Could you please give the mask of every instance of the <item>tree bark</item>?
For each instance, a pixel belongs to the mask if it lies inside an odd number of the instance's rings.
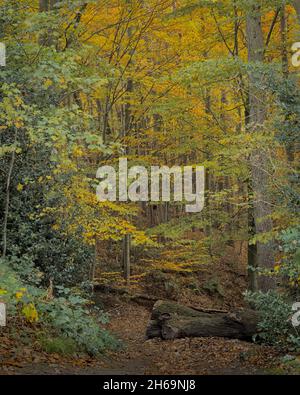
[[[15,163],[16,155],[15,146],[12,152],[8,172],[6,184],[6,190],[5,207],[4,211],[3,230],[3,246],[2,257],[4,258],[6,257],[7,249],[7,230],[9,213],[10,199],[10,188],[12,175]],[[15,129],[14,144],[16,144],[17,140],[17,129]]]
[[[59,0],[39,0],[39,12],[44,12],[51,11],[57,2]],[[51,29],[48,29],[48,31],[43,33],[39,38],[39,42],[41,46],[49,46],[53,45],[53,40],[52,33]]]
[[[286,78],[290,77],[289,76],[289,65],[288,60],[287,39],[287,30],[286,11],[286,7],[285,2],[282,6],[280,13],[280,23],[281,43],[281,49],[282,69],[283,73]]]
[[[123,248],[123,257],[124,273],[124,277],[126,281],[126,284],[129,285],[130,281],[130,252],[131,240],[131,236],[132,235],[128,234],[124,236],[123,243],[124,247]]]
[[[221,337],[232,338],[251,341],[252,337],[257,331],[257,326],[259,318],[257,313],[253,310],[239,310],[234,312],[230,312],[215,310],[200,310],[184,306],[171,301],[160,301],[154,305],[150,321],[146,333],[147,338],[161,337],[166,340],[187,337]]]
[[[300,23],[300,0],[294,0],[293,3],[293,5],[296,11],[299,23]]]
[[[48,10],[48,0],[39,0],[39,8],[40,12],[43,12]]]
[[[269,187],[268,164],[266,156],[262,149],[255,149],[250,156],[250,163],[253,193],[253,212],[255,227],[255,234],[259,235],[272,230],[272,220],[270,219],[271,209],[268,189]],[[266,98],[263,88],[258,86],[261,80],[261,72],[254,67],[249,73],[249,107],[248,128],[250,133],[258,133],[262,131],[263,125],[266,119]],[[264,41],[261,23],[260,6],[253,6],[247,15],[246,24],[247,36],[248,58],[249,63],[258,64],[264,62]],[[257,242],[257,252],[256,263],[260,268],[269,270],[273,269],[274,261],[274,247],[272,242],[265,243]],[[274,288],[275,284],[274,280],[269,276],[261,275],[258,279],[258,288],[263,291]]]
[[[54,8],[55,4],[59,1],[57,0],[39,0],[39,8],[40,12],[42,12],[49,11]]]

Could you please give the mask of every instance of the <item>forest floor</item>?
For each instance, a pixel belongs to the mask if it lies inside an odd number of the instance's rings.
[[[106,302],[109,306],[107,311],[110,317],[109,329],[122,341],[123,346],[119,350],[107,353],[99,359],[95,359],[82,356],[64,357],[57,354],[47,354],[36,348],[32,344],[24,345],[24,341],[18,344],[8,337],[3,337],[0,346],[0,374],[16,375],[21,374],[34,374],[38,375],[53,374],[110,375],[119,374],[123,375],[138,374],[193,374],[202,375],[217,374],[224,375],[233,374],[237,375],[282,374],[289,373],[289,370],[280,365],[280,354],[273,348],[245,342],[220,338],[203,338],[181,339],[166,341],[159,339],[146,340],[145,333],[151,310],[143,306],[123,301],[116,297],[105,295]]]
[[[229,375],[300,374],[300,356],[286,357],[287,362],[283,362],[284,353],[280,353],[274,348],[243,341],[220,338],[201,338],[179,339],[166,341],[159,338],[147,340],[145,335],[153,304],[143,301],[143,305],[135,303],[129,296],[98,292],[95,296],[95,303],[109,315],[109,322],[107,328],[120,342],[122,346],[117,351],[109,351],[97,359],[82,355],[63,356],[55,353],[49,354],[42,350],[38,341],[33,341],[35,334],[34,327],[31,333],[15,327],[15,335],[2,330],[0,338],[0,375],[33,374],[39,375],[54,374],[99,375],[170,374],[178,375],[185,374],[208,375],[212,374]],[[184,304],[196,307],[233,309],[245,305],[242,290],[246,288],[245,266],[240,264],[233,266],[230,262],[239,262],[240,253],[235,254],[233,248],[222,261],[213,265],[203,265],[199,271],[188,274],[162,274],[145,278],[144,284],[132,287],[130,292],[147,294],[158,299],[172,299]]]

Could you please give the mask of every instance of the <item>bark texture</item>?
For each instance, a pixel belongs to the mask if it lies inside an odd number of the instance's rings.
[[[229,312],[218,310],[201,310],[188,307],[169,301],[160,301],[155,302],[150,321],[146,333],[147,338],[160,337],[167,340],[186,337],[222,337],[246,340],[251,340],[253,335],[257,332],[258,316],[257,312],[245,309],[233,312]]]
[[[259,69],[256,70],[256,66],[264,63],[264,41],[261,21],[260,6],[254,6],[248,13],[246,21],[248,56],[248,61],[254,66],[249,73],[249,110],[248,129],[250,133],[262,133],[266,119],[266,97],[263,86],[263,75]],[[270,203],[269,184],[268,160],[263,148],[258,148],[252,152],[250,159],[251,180],[253,195],[253,212],[255,231],[256,235],[272,231],[272,221],[269,217],[272,211]],[[274,263],[274,246],[272,241],[265,244],[258,242],[256,248],[255,266],[265,269],[273,269]],[[257,280],[258,288],[263,291],[267,291],[275,286],[274,280],[268,276],[260,276]]]
[[[300,23],[300,0],[294,0],[293,3],[293,5],[296,11],[299,23]]]

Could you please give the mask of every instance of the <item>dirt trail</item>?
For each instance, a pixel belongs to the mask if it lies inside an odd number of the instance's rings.
[[[51,362],[35,356],[32,362],[10,364],[4,361],[1,369],[1,358],[0,362],[0,374],[81,374],[106,375],[121,374],[125,375],[136,374],[197,374],[201,375],[214,374],[262,374],[276,363],[276,354],[272,348],[265,347],[236,340],[231,340],[219,338],[206,338],[180,339],[169,341],[163,341],[159,339],[145,340],[145,329],[151,312],[144,307],[134,304],[129,304],[114,298],[107,309],[110,317],[109,329],[123,342],[123,348],[115,352],[109,352],[98,361],[81,359],[65,360],[58,356],[53,356]]]
[[[157,339],[145,340],[145,331],[150,315],[150,311],[141,306],[119,302],[111,311],[111,318],[110,329],[126,342],[127,346],[123,351],[110,355],[113,361],[123,364],[123,369],[134,364],[139,373],[152,374],[262,374],[276,362],[276,353],[274,349],[236,340],[232,340],[220,338],[203,338],[179,339],[168,341]]]

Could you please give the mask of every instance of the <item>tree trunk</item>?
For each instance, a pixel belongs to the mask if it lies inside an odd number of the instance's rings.
[[[129,285],[130,281],[130,252],[131,236],[128,234],[124,236],[123,243],[123,261],[124,273],[124,277],[126,281],[127,285]]]
[[[281,43],[281,50],[282,66],[282,70],[285,77],[288,78],[289,76],[289,65],[288,60],[287,39],[287,28],[286,13],[286,9],[285,2],[282,6],[280,16],[280,23]]]
[[[49,27],[48,31],[43,33],[39,38],[39,42],[41,46],[49,46],[53,45],[53,41],[52,32],[50,28]],[[53,8],[57,2],[59,0],[39,0],[39,11],[41,12],[45,12],[53,10]]]
[[[15,163],[16,155],[15,148],[14,148],[12,153],[7,176],[6,187],[5,207],[4,211],[3,230],[3,248],[2,257],[4,258],[6,257],[7,249],[7,230],[9,213],[10,203],[10,192],[11,180],[14,167]],[[15,129],[14,144],[16,144],[17,140],[17,129]]]
[[[296,11],[299,23],[300,23],[300,0],[294,0],[293,3],[293,5]]]
[[[255,234],[259,235],[272,230],[272,221],[269,216],[271,212],[268,189],[269,185],[268,165],[265,153],[261,149],[257,149],[251,153],[250,162],[253,193],[253,212],[255,227]],[[249,74],[249,121],[248,128],[251,133],[259,133],[262,129],[264,123],[266,119],[266,99],[263,87],[257,86],[261,80],[261,72],[254,68]],[[254,6],[248,14],[246,21],[248,56],[249,63],[263,63],[264,59],[264,41],[261,23],[260,6]],[[257,252],[256,263],[260,268],[269,270],[273,268],[274,262],[274,247],[272,242],[265,243],[257,242]],[[260,290],[265,291],[275,286],[274,280],[269,276],[261,275],[258,279],[258,286]]]
[[[57,2],[59,1],[57,0],[39,0],[39,8],[40,12],[43,12],[52,10]]]
[[[40,12],[43,12],[48,10],[48,0],[39,0],[39,8]]]
[[[157,301],[154,306],[146,334],[147,338],[160,337],[166,340],[187,337],[209,337],[207,336],[232,338],[246,340],[251,340],[253,335],[257,332],[258,316],[257,312],[250,310],[241,310],[233,312],[229,312],[217,310],[200,310],[184,306],[171,301]]]

